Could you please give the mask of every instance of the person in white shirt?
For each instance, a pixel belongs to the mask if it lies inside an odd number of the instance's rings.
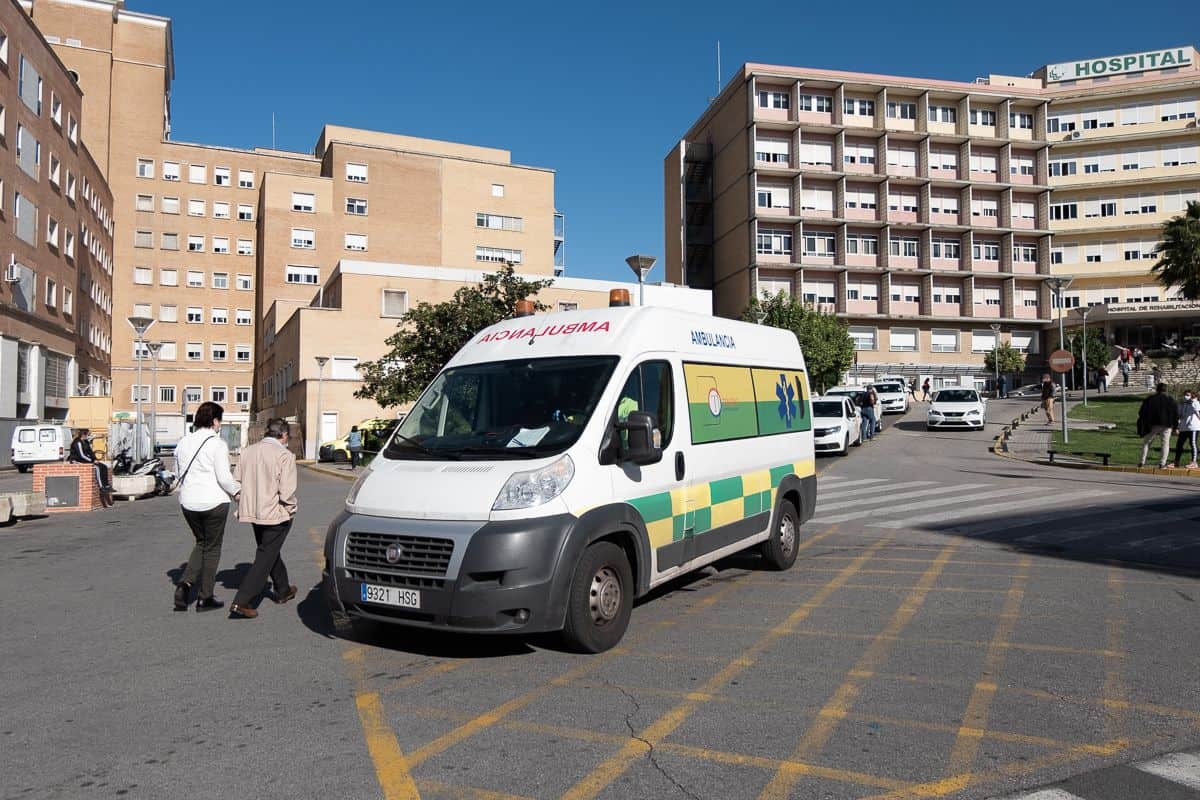
[[[199,589],[196,610],[200,612],[221,608],[224,604],[213,596],[215,579],[231,498],[240,492],[240,484],[233,477],[230,465],[228,447],[219,435],[224,410],[218,403],[206,402],[200,405],[194,416],[193,431],[182,438],[175,448],[176,469],[182,470],[179,485],[179,496],[182,512],[196,540],[182,578],[175,588],[174,605],[176,611],[186,611],[190,603],[192,590],[198,583]]]
[[[1192,391],[1186,390],[1178,406],[1178,413],[1179,419],[1177,427],[1178,433],[1174,457],[1174,468],[1179,468],[1181,464],[1185,442],[1190,446],[1191,462],[1187,465],[1188,469],[1197,469],[1197,436],[1200,431],[1200,402]]]

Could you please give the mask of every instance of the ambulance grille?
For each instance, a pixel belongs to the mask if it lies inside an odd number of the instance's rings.
[[[455,545],[452,539],[353,531],[348,536],[346,546],[346,569],[375,573],[380,571],[395,572],[434,577],[445,577]],[[390,562],[387,558],[387,552],[392,545],[398,546],[400,550],[398,561]]]

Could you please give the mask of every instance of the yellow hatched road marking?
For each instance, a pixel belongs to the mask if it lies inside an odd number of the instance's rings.
[[[896,610],[886,626],[871,642],[852,670],[860,673],[874,671],[883,665],[893,642],[899,639],[898,635],[913,619],[950,558],[961,544],[961,540],[957,540],[944,547],[925,572],[916,586]],[[821,712],[810,726],[795,749],[790,760],[801,761],[810,759],[824,749],[842,719],[858,699],[866,680],[853,674],[847,674],[846,678],[826,703]],[[788,798],[798,775],[779,771],[760,794],[760,798]]]
[[[378,694],[373,692],[357,693],[355,700],[367,745],[385,800],[419,800],[420,795],[410,773],[406,759],[385,716]]]
[[[804,603],[783,622],[760,639],[740,656],[729,663],[702,686],[695,699],[690,698],[679,704],[641,731],[635,739],[631,737],[617,753],[609,757],[563,795],[564,800],[588,800],[595,797],[628,769],[636,759],[647,753],[651,746],[656,747],[682,724],[704,701],[706,695],[715,694],[733,678],[755,663],[757,658],[780,639],[785,637],[869,561],[872,556],[890,541],[882,538],[869,548],[831,580],[812,598]],[[815,537],[804,544],[815,542]]]

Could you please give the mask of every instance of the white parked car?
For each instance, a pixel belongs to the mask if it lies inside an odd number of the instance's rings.
[[[986,401],[977,390],[964,388],[946,388],[937,391],[934,395],[927,415],[927,429],[931,430],[943,428],[961,428],[977,430],[984,430],[986,415]]]
[[[879,400],[882,413],[906,413],[908,409],[908,397],[904,382],[878,382],[873,385]]]
[[[17,426],[13,431],[11,445],[11,462],[22,473],[27,472],[34,464],[64,461],[68,454],[72,437],[71,429],[67,426],[49,423]]]
[[[841,395],[817,397],[812,400],[814,447],[815,452],[833,452],[843,455],[847,454],[850,445],[861,445],[861,416],[853,398]]]

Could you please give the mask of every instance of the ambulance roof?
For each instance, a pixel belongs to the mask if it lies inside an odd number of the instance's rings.
[[[503,321],[480,332],[450,360],[448,367],[521,358],[596,355],[634,356],[650,352],[677,353],[687,359],[709,362],[802,368],[803,359],[798,341],[791,331],[673,309],[652,307],[619,307],[540,314]]]

